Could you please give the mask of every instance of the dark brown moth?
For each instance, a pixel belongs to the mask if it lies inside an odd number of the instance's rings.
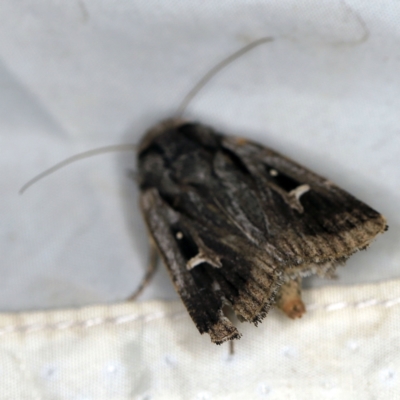
[[[271,307],[276,304],[290,317],[300,317],[305,310],[300,295],[300,278],[313,274],[328,276],[353,253],[368,246],[375,236],[386,230],[386,222],[383,216],[332,183],[270,149],[244,139],[225,136],[205,125],[172,119],[159,124],[146,133],[138,148],[138,175],[140,190],[140,205],[151,236],[169,272],[176,289],[200,333],[208,333],[212,341],[217,344],[240,337],[238,330],[224,314],[223,307],[229,305],[240,320],[256,324],[264,318]]]
[[[160,123],[147,132],[137,147],[131,145],[109,146],[73,156],[39,175],[23,186],[21,192],[41,178],[74,161],[93,155],[116,150],[137,150],[138,163],[137,179],[140,189],[140,205],[152,242],[166,265],[176,290],[201,334],[208,333],[215,344],[241,337],[240,333],[223,311],[229,306],[240,320],[257,324],[265,317],[272,306],[276,305],[292,318],[300,317],[306,310],[301,298],[301,278],[310,275],[331,276],[337,267],[356,251],[366,248],[376,236],[387,229],[386,221],[383,216],[332,183],[270,149],[245,139],[226,136],[205,125],[186,121],[181,117],[187,105],[193,97],[215,74],[232,61],[260,44],[271,41],[271,38],[262,38],[244,47],[218,64],[207,73],[184,99],[175,118]],[[142,284],[131,298],[136,298],[154,272],[156,258],[153,251],[148,272]]]

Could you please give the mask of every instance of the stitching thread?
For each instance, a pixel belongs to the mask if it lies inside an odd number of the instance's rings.
[[[13,333],[30,333],[47,330],[54,331],[66,330],[72,328],[81,328],[86,329],[102,325],[121,325],[139,321],[146,323],[168,317],[175,319],[187,316],[186,311],[173,313],[159,312],[137,316],[129,314],[116,317],[109,317],[105,318],[97,317],[84,320],[67,320],[54,323],[45,324],[35,323],[31,324],[11,325],[0,327],[0,336]],[[359,309],[375,307],[382,307],[389,308],[400,304],[400,297],[396,298],[384,300],[372,299],[368,299],[353,303],[349,302],[339,302],[327,304],[313,304],[307,305],[307,311],[315,311],[320,310],[330,312],[351,308]]]
[[[334,311],[341,310],[347,308],[354,308],[359,309],[377,306],[384,307],[392,307],[400,304],[400,297],[386,300],[368,299],[353,303],[349,302],[339,302],[322,305],[320,304],[315,304],[307,305],[307,311],[324,310],[329,312]]]

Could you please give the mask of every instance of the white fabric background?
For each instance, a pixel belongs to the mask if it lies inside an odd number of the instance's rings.
[[[135,168],[135,157],[129,154],[105,155],[76,164],[39,183],[20,198],[17,193],[20,186],[35,174],[72,154],[103,145],[137,141],[147,128],[173,113],[185,94],[210,67],[251,40],[270,34],[276,41],[258,48],[233,64],[213,80],[189,107],[188,117],[211,124],[230,133],[253,138],[293,158],[332,180],[384,214],[391,228],[368,251],[355,255],[333,284],[350,284],[399,277],[399,264],[400,136],[399,115],[400,61],[399,30],[400,5],[394,3],[311,1],[189,1],[89,1],[65,2],[25,1],[3,1],[0,10],[0,145],[2,169],[1,190],[1,253],[0,310],[21,310],[109,302],[126,298],[140,280],[147,260],[147,234],[138,211],[136,186],[127,176],[127,170]],[[151,288],[144,294],[144,298],[176,298],[165,271],[161,268]]]
[[[223,58],[249,42],[263,36],[271,36],[276,39],[246,55],[214,78],[189,107],[187,117],[213,125],[229,133],[249,137],[278,150],[335,182],[385,215],[391,228],[367,250],[352,257],[335,281],[310,280],[307,285],[350,285],[399,278],[400,188],[400,27],[400,3],[388,1],[227,1],[155,1],[106,1],[84,0],[64,2],[52,0],[30,1],[3,0],[0,9],[0,156],[2,176],[0,183],[0,253],[0,311],[36,310],[121,301],[131,293],[143,275],[147,257],[147,235],[137,208],[137,189],[127,177],[127,170],[135,168],[135,155],[120,154],[100,156],[74,165],[39,183],[20,198],[17,193],[20,186],[38,172],[75,153],[103,145],[137,141],[146,129],[174,112],[181,99],[205,72]],[[175,299],[175,295],[164,268],[141,299]],[[382,329],[379,338],[383,341],[391,335]],[[392,311],[391,328],[400,321]],[[314,343],[322,353],[324,340]],[[398,339],[393,339],[393,349],[399,348]],[[342,324],[339,312],[335,317]]]
[[[157,302],[133,303],[77,310],[11,315],[0,315],[0,365],[1,381],[0,400],[217,400],[278,400],[306,400],[313,399],[362,400],[369,399],[390,400],[399,399],[400,375],[400,342],[399,323],[400,287],[398,281],[361,287],[315,289],[305,292],[304,298],[309,308],[307,316],[298,321],[290,321],[276,310],[257,328],[248,324],[238,324],[243,336],[235,345],[235,354],[231,357],[227,343],[220,346],[212,345],[207,335],[200,336],[180,302]]]

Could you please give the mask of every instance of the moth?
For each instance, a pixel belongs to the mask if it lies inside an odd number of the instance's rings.
[[[332,277],[337,266],[343,264],[354,252],[366,248],[376,236],[387,229],[386,220],[382,215],[331,182],[269,148],[245,139],[227,136],[203,124],[186,121],[181,115],[189,101],[206,82],[231,61],[258,45],[272,39],[263,38],[248,45],[221,62],[206,75],[186,98],[177,117],[161,122],[147,132],[137,147],[137,170],[136,179],[140,189],[140,205],[153,246],[164,261],[176,290],[200,333],[209,333],[212,342],[218,344],[241,337],[237,328],[226,315],[225,308],[230,307],[239,319],[256,325],[263,320],[272,306],[276,305],[292,318],[301,317],[306,310],[301,298],[301,279],[312,274]],[[85,153],[65,161],[27,183],[22,190],[50,172],[89,154]],[[137,293],[144,287],[154,271],[154,256],[146,277]],[[104,151],[116,150],[119,146],[111,146]]]
[[[200,333],[208,333],[212,341],[217,344],[240,337],[238,330],[224,314],[224,305],[230,306],[240,320],[257,324],[265,317],[271,307],[277,303],[289,317],[300,317],[305,310],[300,295],[300,278],[313,274],[328,276],[353,253],[368,246],[375,236],[386,229],[386,222],[383,216],[332,183],[272,150],[245,139],[226,136],[204,125],[172,119],[164,122],[149,130],[139,145],[138,158],[138,170],[141,208],[151,236],[169,272],[176,289]]]

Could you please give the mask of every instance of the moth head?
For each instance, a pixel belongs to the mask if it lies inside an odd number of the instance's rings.
[[[143,137],[138,146],[138,153],[140,153],[148,148],[149,146],[156,137],[169,130],[174,129],[187,122],[181,118],[171,118],[160,122],[148,130]]]

